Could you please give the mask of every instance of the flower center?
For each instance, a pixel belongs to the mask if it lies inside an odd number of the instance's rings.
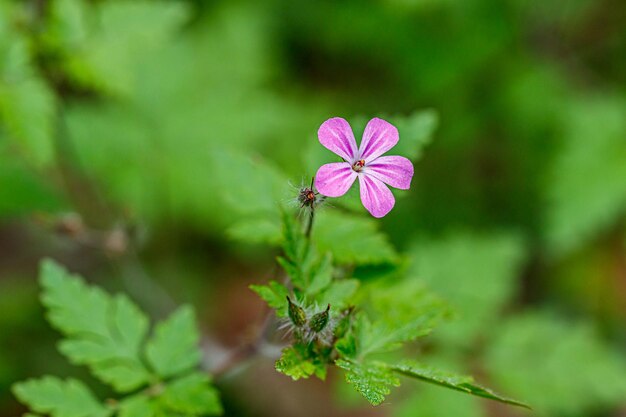
[[[352,165],[352,169],[356,172],[360,172],[364,166],[365,165],[365,161],[362,159],[357,161]]]

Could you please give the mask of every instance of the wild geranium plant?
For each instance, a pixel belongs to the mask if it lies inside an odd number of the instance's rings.
[[[73,364],[86,366],[94,377],[111,388],[118,398],[101,401],[79,380],[47,376],[15,384],[12,392],[35,413],[59,417],[121,417],[174,415],[183,416],[220,415],[222,408],[215,382],[250,356],[268,352],[258,347],[272,340],[280,340],[281,353],[275,364],[276,370],[296,380],[313,376],[325,380],[329,367],[341,368],[348,382],[373,405],[379,405],[404,376],[481,397],[523,407],[523,403],[500,395],[475,383],[472,378],[441,371],[422,363],[414,342],[430,333],[436,325],[448,316],[448,307],[416,280],[404,275],[403,263],[376,226],[359,214],[326,207],[318,221],[316,214],[330,199],[346,195],[358,177],[361,202],[372,216],[379,218],[389,214],[396,201],[388,186],[408,191],[414,172],[412,161],[403,156],[382,156],[400,142],[398,128],[383,119],[375,118],[367,123],[359,148],[347,120],[332,118],[323,123],[318,132],[320,143],[343,159],[320,166],[310,186],[299,188],[295,200],[307,216],[299,216],[286,206],[281,208],[280,256],[276,258],[283,272],[268,284],[250,286],[271,308],[257,339],[243,349],[219,366],[207,366],[207,350],[200,349],[200,336],[192,307],[183,306],[151,329],[147,316],[125,295],[111,295],[73,275],[52,260],[42,262],[40,278],[48,321],[64,336],[58,348]]]

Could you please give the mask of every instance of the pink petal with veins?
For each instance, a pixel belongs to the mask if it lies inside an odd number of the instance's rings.
[[[387,186],[381,181],[373,177],[366,174],[359,175],[361,201],[367,210],[375,217],[379,218],[384,216],[391,211],[395,203],[395,198]]]
[[[382,156],[367,164],[365,170],[366,174],[374,177],[395,188],[402,189],[409,189],[414,172],[413,164],[407,158],[399,156]]]
[[[318,131],[318,137],[321,144],[325,147],[349,162],[353,162],[355,158],[357,150],[356,142],[351,128],[348,122],[342,118],[337,117],[326,120],[320,127]]]
[[[357,175],[348,162],[340,162],[338,163],[332,163],[321,166],[318,170],[315,177],[315,188],[323,195],[329,197],[339,197],[346,193],[354,182]]]
[[[365,129],[359,150],[359,158],[364,159],[366,163],[372,161],[392,148],[398,143],[399,135],[397,128],[386,121],[378,118],[373,118],[368,123]]]

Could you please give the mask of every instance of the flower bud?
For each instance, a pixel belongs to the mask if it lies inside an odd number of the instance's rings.
[[[300,307],[291,301],[288,295],[287,300],[289,304],[288,309],[288,314],[293,324],[297,327],[303,327],[306,323],[306,314],[304,310]]]
[[[310,329],[314,332],[318,333],[322,331],[327,325],[329,321],[329,316],[330,304],[328,304],[326,310],[316,314],[311,318],[309,325]]]

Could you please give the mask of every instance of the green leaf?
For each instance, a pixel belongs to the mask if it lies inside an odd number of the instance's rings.
[[[400,140],[396,146],[390,152],[395,155],[400,155],[408,158],[412,160],[418,159],[421,155],[424,147],[429,144],[436,129],[438,124],[438,116],[435,110],[430,109],[428,110],[418,110],[408,116],[402,117],[403,116],[391,117],[388,121],[393,124],[398,128]]]
[[[312,353],[307,346],[297,344],[283,349],[281,357],[275,364],[276,370],[296,380],[303,378],[307,378],[314,375],[323,380],[326,378],[326,365],[319,356]]]
[[[266,301],[271,308],[275,309],[278,317],[287,317],[287,308],[288,304],[286,298],[289,294],[288,290],[285,286],[274,281],[270,281],[269,285],[250,285],[250,289],[257,293],[262,299]]]
[[[500,314],[515,293],[517,285],[516,280],[525,257],[524,243],[517,235],[504,233],[494,234],[476,234],[465,232],[452,234],[436,240],[421,239],[415,242],[409,251],[412,263],[407,274],[416,281],[426,284],[427,288],[448,302],[455,315],[455,320],[441,327],[435,336],[445,346],[471,346],[478,336],[487,334],[499,320]]]
[[[210,379],[207,374],[201,373],[193,373],[169,383],[163,392],[158,398],[158,404],[160,409],[167,415],[175,414],[179,413],[187,415],[220,415],[223,411],[217,390],[212,385]]]
[[[323,290],[329,286],[332,280],[333,266],[331,253],[327,253],[321,260],[312,272],[309,284],[305,287],[305,293],[310,296],[312,296]]]
[[[188,12],[184,3],[117,0],[86,7],[86,3],[79,4],[64,1],[52,8],[51,25],[47,34],[48,40],[60,50],[63,56],[62,67],[75,83],[109,93],[126,94],[133,92],[139,79],[138,69],[150,54],[160,50],[187,18]]]
[[[564,139],[563,148],[551,167],[546,193],[548,201],[546,236],[552,254],[562,256],[582,247],[584,244],[624,218],[626,214],[626,117],[626,101],[623,97],[601,96],[599,97],[582,97],[568,106],[563,113]]]
[[[343,309],[348,307],[352,304],[352,300],[359,287],[360,283],[357,279],[336,279],[331,281],[331,284],[322,292],[315,297],[316,300],[323,305],[330,304],[335,311]]]
[[[496,335],[489,344],[485,357],[486,367],[492,380],[508,392],[525,399],[542,415],[587,415],[599,409],[608,409],[622,405],[626,396],[626,362],[621,351],[609,345],[589,323],[566,320],[548,312],[529,312],[502,322]]]
[[[6,58],[20,61],[14,63],[8,62],[4,65],[11,67],[20,67],[19,73],[15,74],[0,73],[0,121],[9,139],[34,163],[41,166],[51,164],[54,154],[55,96],[43,79],[38,76],[31,65],[26,42],[20,38],[16,38],[7,46],[10,50]],[[2,54],[0,50],[0,59]]]
[[[412,341],[429,334],[432,330],[449,312],[447,305],[438,298],[434,296],[414,280],[408,279],[400,280],[395,277],[392,282],[383,281],[369,287],[373,317],[372,321],[364,314],[359,315],[355,323],[355,334],[359,359],[369,355],[386,352],[397,349],[404,343]]]
[[[80,381],[73,379],[62,380],[51,376],[46,376],[39,379],[32,379],[13,385],[13,392],[20,402],[27,404],[34,412],[49,414],[53,417],[105,417],[112,414],[112,410],[107,409],[98,401],[87,387]]]
[[[146,357],[159,376],[166,378],[176,375],[199,365],[201,357],[201,353],[198,346],[199,342],[199,335],[194,312],[191,306],[182,306],[165,321],[160,323],[156,326],[154,335],[148,342],[146,346]]]
[[[279,223],[269,218],[262,218],[258,219],[243,219],[238,221],[227,229],[226,233],[232,238],[244,243],[265,243],[273,246],[277,245],[282,241],[281,228]]]
[[[148,382],[151,375],[140,360],[140,348],[148,330],[148,318],[124,295],[110,296],[100,289],[86,285],[80,277],[70,274],[63,268],[51,260],[44,260],[41,265],[40,282],[43,288],[42,302],[47,309],[49,323],[67,337],[60,343],[59,348],[73,363],[87,365],[98,378],[114,387],[117,391],[124,392],[132,390]]]
[[[354,385],[354,388],[360,393],[373,405],[380,405],[384,400],[386,395],[390,394],[392,387],[396,387],[400,385],[400,381],[387,367],[376,362],[360,364],[340,359],[335,362],[335,364],[346,371],[345,378],[348,383]]]
[[[139,394],[126,398],[120,402],[118,417],[153,417],[155,414],[155,407],[151,398],[143,394]]]
[[[384,234],[378,230],[378,223],[372,219],[330,211],[322,211],[316,218],[313,234],[313,239],[321,252],[330,252],[337,264],[378,264],[395,262],[399,259],[397,253]]]
[[[474,383],[473,378],[468,376],[461,376],[441,371],[418,363],[413,361],[407,361],[394,365],[390,365],[390,369],[402,375],[421,380],[430,383],[477,396],[513,405],[530,408],[528,405],[513,399],[501,396],[490,390]]]

